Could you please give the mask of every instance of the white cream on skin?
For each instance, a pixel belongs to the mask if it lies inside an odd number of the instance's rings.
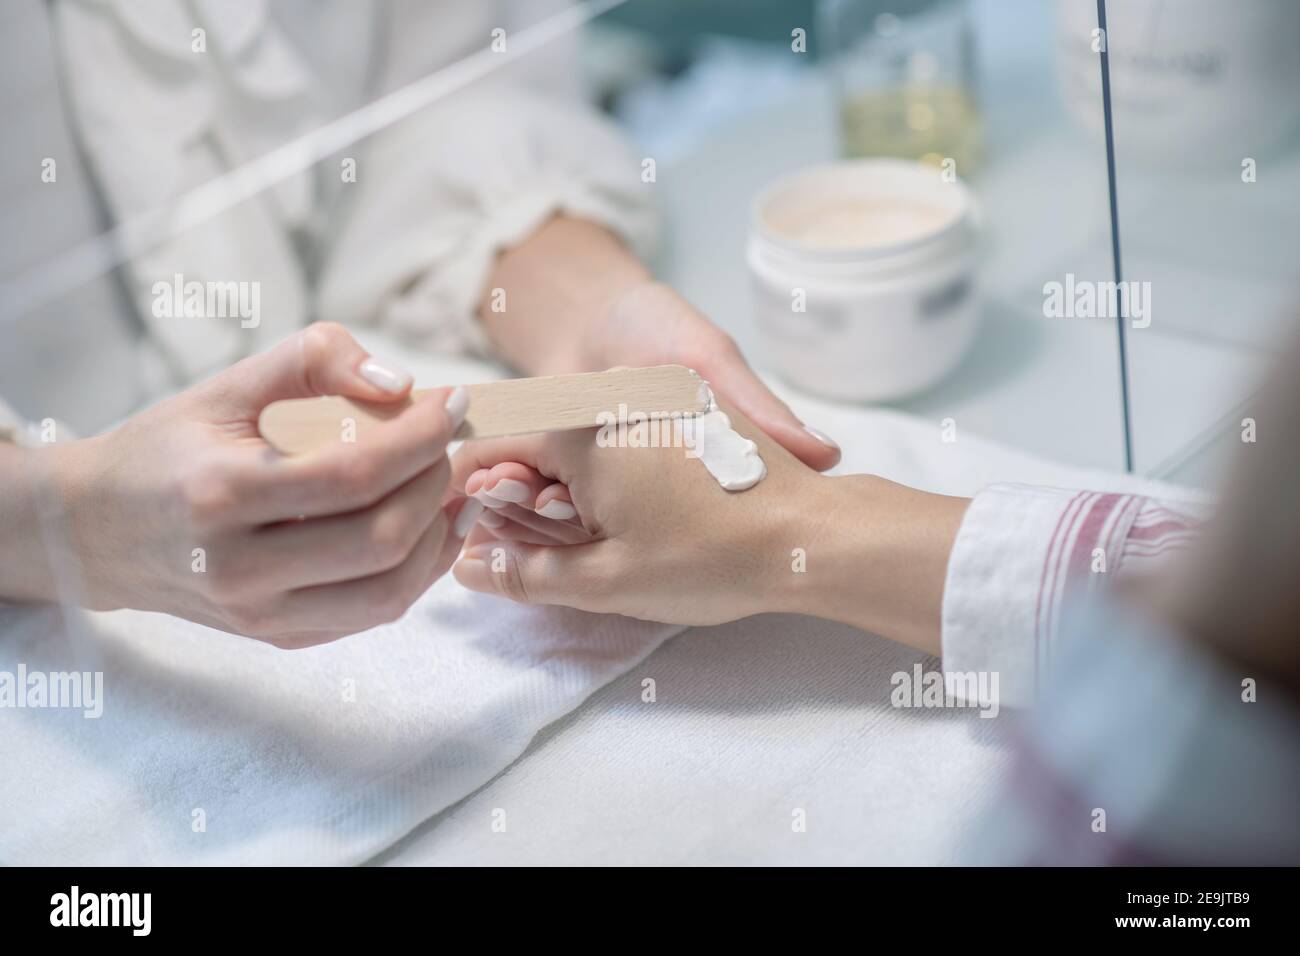
[[[724,490],[731,492],[744,491],[754,486],[766,476],[766,467],[758,452],[757,444],[733,430],[728,415],[719,409],[708,385],[704,383],[702,388],[708,392],[707,411],[691,420],[687,430],[692,439],[691,456],[699,459]]]

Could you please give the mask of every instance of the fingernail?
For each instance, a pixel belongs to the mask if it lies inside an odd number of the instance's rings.
[[[836,442],[820,431],[804,424],[803,429],[821,443],[829,447],[838,451],[840,447]]]
[[[484,490],[481,489],[472,496],[484,504],[488,509],[500,509],[508,506],[510,502],[495,498]]]
[[[461,509],[456,518],[453,525],[453,532],[456,537],[465,538],[484,510],[482,502],[471,497]]]
[[[529,500],[532,493],[530,487],[522,481],[511,479],[501,479],[490,489],[485,489],[485,493],[496,500],[512,503],[521,504]]]
[[[495,511],[489,510],[482,511],[479,521],[486,527],[492,529],[496,529],[505,525],[506,519]]]
[[[466,417],[469,405],[469,395],[467,389],[463,386],[458,386],[451,391],[446,400],[445,408],[452,422],[453,430],[458,429]]]
[[[553,499],[537,510],[537,514],[556,520],[566,520],[572,518],[578,513],[571,503],[560,499]]]
[[[396,394],[401,392],[412,383],[412,377],[410,373],[395,364],[371,357],[364,362],[359,369],[360,373],[365,379],[378,388],[384,391]]]

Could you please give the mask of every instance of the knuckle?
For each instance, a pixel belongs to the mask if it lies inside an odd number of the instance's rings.
[[[400,515],[381,513],[372,520],[366,542],[366,558],[372,567],[389,568],[399,564],[409,552],[411,533],[411,522],[402,520]]]
[[[359,594],[358,606],[360,610],[350,617],[347,626],[359,632],[384,624],[395,622],[405,614],[411,603],[405,596],[403,582],[398,572],[392,572],[369,582]]]
[[[217,560],[208,567],[205,582],[210,600],[220,607],[228,609],[247,597],[246,590],[247,579],[242,569],[235,565]]]
[[[179,479],[179,497],[185,517],[192,527],[206,528],[218,526],[227,520],[237,501],[237,496],[232,482],[220,467],[210,464],[205,464],[191,469]]]
[[[322,632],[307,632],[300,631],[282,634],[268,635],[256,639],[284,651],[296,651],[303,650],[313,647],[322,642],[323,638],[333,637]]]
[[[309,326],[300,333],[300,346],[299,353],[301,384],[310,391],[324,394],[331,384],[327,369],[338,367],[338,363],[353,360],[361,350],[352,337],[341,325],[329,322],[320,322]]]
[[[332,322],[316,322],[306,327],[301,334],[303,350],[309,359],[317,359],[328,355],[339,347],[352,341],[351,336],[342,325]]]
[[[503,596],[520,603],[528,603],[528,591],[523,570],[517,556],[507,552],[504,560],[501,564],[501,570],[494,570],[493,576],[498,592]]]
[[[440,516],[438,520],[442,525],[441,531],[436,527],[427,533],[427,538],[418,545],[418,558],[411,561],[401,586],[396,589],[396,597],[400,606],[399,617],[418,601],[431,585],[445,534],[445,520]]]
[[[376,602],[375,609],[377,623],[391,623],[400,619],[406,612],[413,602],[413,598],[409,598],[399,590],[385,595]]]
[[[442,406],[430,400],[426,406],[412,409],[412,414],[404,418],[403,425],[404,430],[403,437],[407,442],[418,443],[420,447],[439,454],[441,458],[446,459],[446,447],[452,439],[453,432],[449,415]]]
[[[358,454],[350,457],[339,467],[337,475],[338,490],[346,495],[357,498],[366,498],[378,482],[380,475],[379,467],[371,457],[363,454]]]
[[[269,639],[275,636],[274,617],[270,608],[264,605],[246,603],[227,606],[224,610],[226,621],[236,632],[244,636],[260,639]]]
[[[683,350],[683,360],[705,366],[720,359],[727,359],[739,354],[739,346],[731,335],[715,326],[710,326],[700,331]]]
[[[717,328],[705,340],[706,348],[710,353],[729,357],[740,353],[739,345],[731,335]]]

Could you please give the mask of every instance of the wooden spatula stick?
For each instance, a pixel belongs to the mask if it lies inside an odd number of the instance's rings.
[[[628,414],[653,419],[706,412],[709,394],[703,380],[693,371],[677,364],[654,367],[498,381],[466,386],[470,399],[466,420],[455,437],[459,439],[475,439],[595,427],[603,422],[602,414],[618,416],[622,404]],[[363,442],[365,431],[401,412],[409,402],[386,404],[361,402],[337,396],[276,401],[264,408],[259,418],[259,432],[268,443],[285,454],[300,454],[341,440]]]

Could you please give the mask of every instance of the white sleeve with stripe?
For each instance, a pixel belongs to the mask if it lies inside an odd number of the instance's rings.
[[[942,614],[942,650],[944,671],[998,673],[1002,705],[1025,706],[1031,702],[1041,674],[1050,662],[1067,597],[1106,586],[1115,576],[1135,574],[1160,562],[1193,539],[1205,514],[1194,506],[1130,494],[1073,490],[997,483],[980,492],[971,503],[954,544],[947,571]]]

